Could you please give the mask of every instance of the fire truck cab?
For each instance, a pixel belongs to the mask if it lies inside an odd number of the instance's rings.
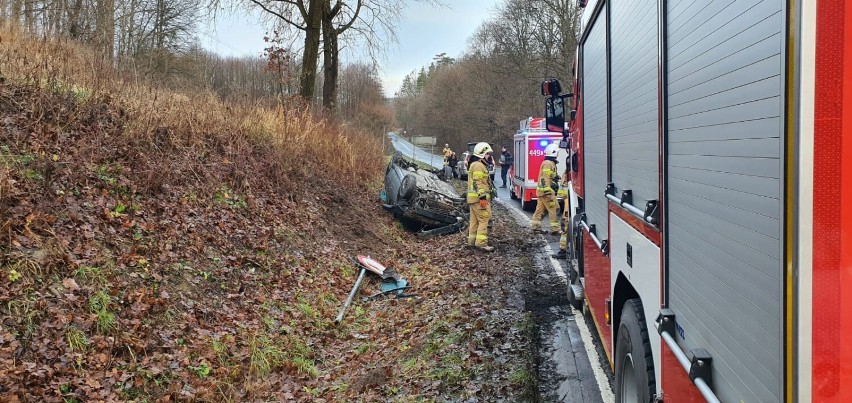
[[[513,137],[513,154],[515,158],[514,164],[509,173],[511,178],[510,195],[512,199],[519,199],[522,209],[531,210],[534,206],[533,202],[537,200],[536,192],[540,167],[545,158],[545,149],[549,144],[558,143],[562,140],[563,136],[561,132],[555,132],[548,129],[544,118],[530,118],[519,121],[520,128]],[[557,168],[561,176],[565,168],[564,162],[567,153],[561,149],[557,159]]]
[[[571,183],[578,202],[573,205],[569,299],[580,300],[587,306],[614,372],[615,402],[852,402],[852,199],[852,4],[842,0],[803,1],[759,0],[691,1],[589,0],[582,12],[568,147],[572,152]]]

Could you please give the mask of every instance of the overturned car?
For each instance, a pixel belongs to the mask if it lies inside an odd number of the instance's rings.
[[[458,231],[465,226],[468,219],[468,207],[465,198],[461,197],[450,184],[442,180],[434,173],[420,168],[397,153],[392,157],[385,174],[385,187],[381,195],[384,208],[392,212],[395,217],[411,228],[418,231],[418,235],[426,236],[453,233]]]

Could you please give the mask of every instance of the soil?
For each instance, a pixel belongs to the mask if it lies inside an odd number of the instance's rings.
[[[258,147],[244,147],[247,155],[232,155],[215,134],[192,150],[156,146],[163,136],[180,136],[170,128],[158,128],[150,139],[127,139],[121,132],[132,117],[106,99],[83,103],[35,88],[0,84],[0,230],[0,400],[5,401],[500,401],[552,401],[539,356],[540,333],[558,313],[551,308],[567,305],[562,290],[539,279],[538,247],[502,206],[495,206],[491,255],[465,248],[466,232],[423,240],[406,230],[381,208],[378,197],[379,182],[349,184],[333,178],[275,180],[251,160],[263,160]],[[412,298],[363,300],[378,290],[380,279],[369,274],[340,324],[333,321],[359,274],[351,259],[358,254],[372,256],[410,281]],[[223,160],[248,162],[238,164],[210,163]]]

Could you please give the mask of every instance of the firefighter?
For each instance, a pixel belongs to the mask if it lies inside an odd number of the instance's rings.
[[[453,152],[447,143],[445,146],[442,152],[443,153],[444,161],[444,165],[448,165],[449,159]]]
[[[555,192],[559,189],[556,161],[558,150],[558,144],[552,143],[547,146],[545,150],[545,159],[541,165],[536,193],[538,199],[536,209],[531,222],[531,226],[534,232],[541,230],[543,216],[547,212],[551,234],[559,234],[560,226],[558,220],[558,201]]]
[[[571,170],[570,165],[571,158],[567,158],[565,171],[560,182],[560,188],[557,193],[557,197],[562,197],[564,202],[563,210],[562,214],[560,231],[559,252],[551,256],[557,259],[567,259],[568,255],[567,252],[571,210],[570,199],[568,191],[570,177],[569,175]]]
[[[472,246],[484,251],[490,252],[495,249],[488,245],[488,226],[492,213],[491,201],[496,190],[493,185],[488,170],[483,161],[492,150],[488,143],[481,142],[476,145],[473,152],[469,157],[467,200],[470,209],[469,230],[467,245]]]

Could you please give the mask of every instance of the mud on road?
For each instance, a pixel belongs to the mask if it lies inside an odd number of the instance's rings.
[[[526,349],[520,358],[525,363],[522,400],[538,402],[571,402],[592,403],[612,401],[612,372],[598,340],[592,338],[595,326],[590,316],[574,311],[567,298],[567,281],[564,268],[568,262],[551,260],[550,255],[558,246],[558,236],[533,234],[529,226],[529,215],[519,210],[517,200],[510,200],[507,189],[500,188],[500,196],[493,205],[494,216],[490,233],[490,243],[497,250],[486,257],[489,265],[495,264],[503,268],[498,288],[502,290],[504,311],[519,322],[515,327],[521,329],[523,338],[510,343]],[[466,227],[462,233],[451,237],[463,244],[467,238]],[[453,181],[454,186],[463,194],[465,182]],[[505,396],[510,401],[518,401],[518,396]]]
[[[520,310],[514,315],[522,319],[522,329],[529,348],[524,356],[529,377],[524,384],[523,400],[541,402],[586,402],[593,403],[611,401],[611,373],[600,346],[590,348],[584,344],[577,321],[581,320],[586,332],[595,327],[589,316],[575,313],[568,300],[565,278],[560,276],[555,270],[549,255],[552,249],[546,246],[556,240],[554,235],[532,235],[524,217],[517,214],[508,207],[499,202],[494,204],[494,222],[491,239],[497,251],[488,259],[493,262],[505,262],[509,289],[506,303],[507,309]],[[597,365],[598,380],[589,358],[590,354]],[[604,398],[600,390],[604,388]]]

